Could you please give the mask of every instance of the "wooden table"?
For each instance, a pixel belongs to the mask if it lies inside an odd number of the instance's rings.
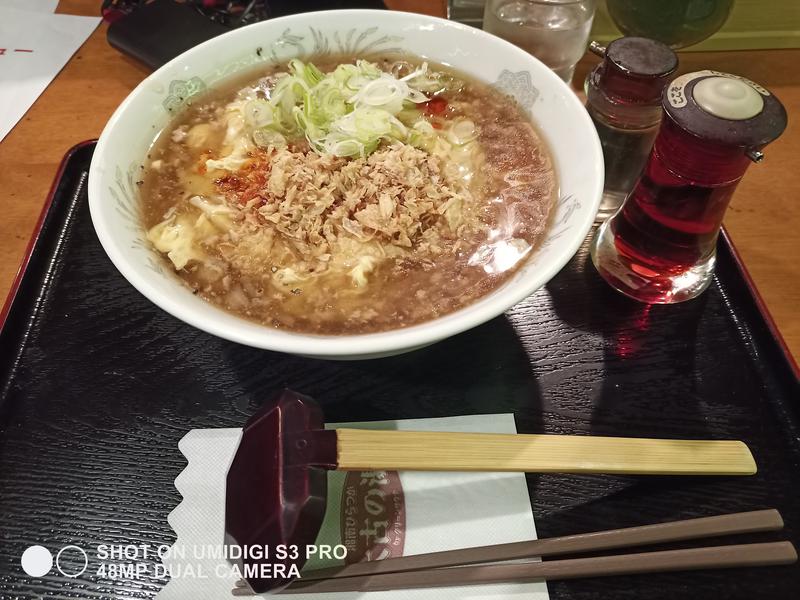
[[[709,68],[736,73],[755,80],[769,88],[782,100],[790,115],[789,128],[779,140],[767,148],[765,162],[752,166],[737,191],[726,217],[725,223],[789,347],[796,357],[800,357],[800,320],[797,309],[800,304],[800,191],[798,176],[800,149],[800,76],[797,71],[800,49],[744,52],[687,53],[681,54],[681,71]],[[106,25],[101,25],[72,59],[20,122],[0,144],[0,249],[0,294],[4,295],[10,287],[59,163],[65,151],[78,142],[98,136],[111,113],[127,94],[148,74],[149,70],[111,48],[106,41]],[[439,15],[444,15],[444,3],[437,0],[389,0],[390,7]],[[61,0],[58,12],[89,15],[97,14],[100,0]],[[579,65],[574,81],[581,81],[596,59],[588,56]]]

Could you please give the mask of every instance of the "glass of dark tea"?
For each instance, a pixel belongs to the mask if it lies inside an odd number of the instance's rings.
[[[786,110],[773,94],[761,86],[738,76],[707,70],[682,75],[665,88],[662,99],[665,116],[643,173],[620,209],[598,229],[591,248],[592,259],[598,271],[611,286],[634,299],[648,303],[676,303],[694,298],[707,288],[713,276],[716,242],[727,206],[736,187],[751,162],[759,162],[763,157],[762,149],[781,134],[786,126]]]

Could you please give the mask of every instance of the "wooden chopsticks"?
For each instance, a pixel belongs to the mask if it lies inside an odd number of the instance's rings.
[[[641,546],[728,535],[780,530],[784,526],[779,511],[770,509],[574,535],[522,542],[433,553],[353,564],[342,567],[309,571],[280,593],[287,594],[297,593],[388,590],[488,583],[532,581],[705,569],[777,565],[797,562],[797,553],[790,542],[757,543],[623,554],[619,555],[506,564],[482,564]],[[248,590],[236,588],[234,595],[247,595]]]
[[[499,564],[424,570],[310,581],[298,580],[280,593],[284,594],[356,591],[360,592],[508,582],[519,582],[596,577],[617,575],[789,564],[798,560],[795,550],[790,541],[721,546],[652,552],[507,565]]]
[[[783,521],[777,510],[771,509],[685,520],[521,542],[470,548],[394,558],[385,560],[362,562],[344,566],[302,572],[302,581],[325,579],[335,577],[348,577],[475,564],[590,552],[729,535],[779,530],[783,528]]]

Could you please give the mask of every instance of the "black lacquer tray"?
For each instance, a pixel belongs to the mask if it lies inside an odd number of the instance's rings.
[[[154,307],[121,277],[99,246],[90,221],[85,186],[93,145],[87,142],[68,153],[4,316],[0,346],[0,598],[153,598],[166,580],[150,576],[115,578],[99,572],[98,544],[170,544],[175,538],[165,518],[181,499],[172,482],[186,464],[176,444],[191,428],[238,427],[273,390],[286,385],[318,398],[330,421],[394,419],[513,411],[521,432],[744,439],[754,452],[760,473],[750,478],[710,478],[532,475],[528,482],[538,533],[542,537],[769,507],[779,508],[787,524],[785,533],[748,537],[757,541],[784,538],[800,542],[800,453],[797,373],[726,237],[720,240],[717,278],[701,298],[681,305],[645,307],[619,295],[602,283],[588,261],[586,247],[542,290],[493,321],[435,346],[399,357],[363,362],[326,362],[261,351],[220,340],[190,327]],[[796,599],[800,588],[800,566],[761,569],[622,577],[549,583],[553,599]],[[28,577],[19,565],[22,551],[38,543],[54,552],[71,543],[88,551],[88,569],[77,578],[67,578],[54,568],[45,578]],[[59,564],[70,575],[83,566],[83,557],[73,548],[64,553]],[[152,567],[159,561],[152,556],[142,562]]]

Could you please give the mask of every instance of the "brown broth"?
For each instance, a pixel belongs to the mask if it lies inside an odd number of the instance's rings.
[[[227,260],[222,249],[205,244],[216,270],[210,270],[200,261],[191,261],[176,274],[200,296],[228,311],[269,326],[299,332],[326,334],[356,334],[396,329],[428,321],[467,306],[503,284],[527,258],[506,265],[498,257],[486,264],[476,264],[475,255],[493,236],[519,238],[533,248],[541,238],[558,190],[549,150],[514,101],[485,84],[436,64],[431,69],[447,72],[462,89],[454,94],[444,93],[448,103],[444,121],[467,117],[477,125],[483,165],[470,184],[483,228],[450,238],[435,258],[415,256],[413,247],[405,256],[384,259],[368,276],[368,284],[360,288],[341,272],[331,272],[291,286],[272,285],[270,277],[281,263],[280,254],[293,252],[290,244],[272,246],[279,249],[267,260],[257,255],[249,262]],[[196,149],[172,140],[174,130],[212,121],[241,88],[261,80],[267,88],[270,74],[286,70],[285,64],[234,78],[193,102],[162,132],[152,148],[141,191],[143,223],[150,230],[191,196],[220,194],[220,185],[196,172],[196,166],[203,157],[213,157],[226,131],[221,127],[213,127],[207,132],[205,145]],[[340,57],[316,61],[309,59],[326,73],[342,62],[354,62]],[[369,58],[386,69],[398,56]],[[419,59],[402,57],[417,66]]]

